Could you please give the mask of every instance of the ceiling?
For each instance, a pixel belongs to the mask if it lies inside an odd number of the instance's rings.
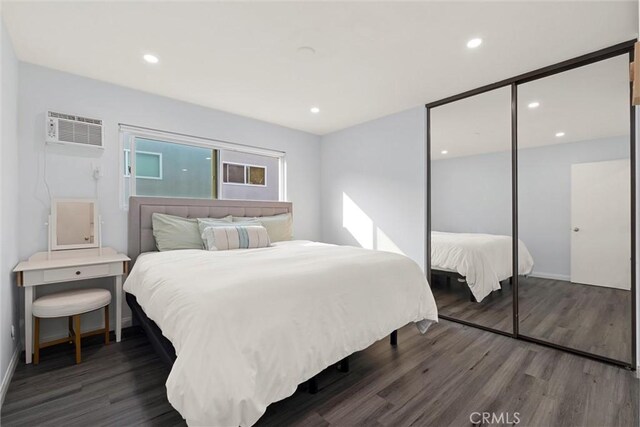
[[[518,86],[518,148],[526,148],[580,141],[626,136],[630,135],[629,72],[629,55],[623,55],[530,82]],[[431,109],[432,157],[438,159],[466,156],[511,150],[511,90],[509,86]],[[537,102],[540,106],[529,109],[529,103]],[[556,137],[560,131],[565,135]]]
[[[568,2],[341,2],[121,2],[57,2],[3,1],[2,14],[20,60],[105,81],[318,134],[323,134],[419,105],[637,37],[638,1]],[[482,37],[483,45],[470,51],[465,42],[474,37]],[[151,66],[141,59],[146,52],[159,56],[159,63]],[[299,51],[299,47],[313,47],[315,54]],[[320,114],[309,113],[312,106],[320,107]]]

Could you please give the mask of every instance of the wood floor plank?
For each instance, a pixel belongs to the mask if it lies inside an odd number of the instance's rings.
[[[443,321],[421,336],[412,324],[399,330],[399,347],[391,347],[385,339],[350,357],[350,372],[342,373],[332,366],[319,375],[320,393],[310,396],[302,386],[290,397],[271,405],[257,426],[452,426],[469,425],[471,412],[520,413],[521,426],[635,426],[639,424],[640,383],[629,371],[534,344],[515,340],[451,322]],[[43,350],[40,366],[19,364],[2,408],[0,423],[4,426],[64,425],[69,426],[184,426],[185,422],[167,401],[165,383],[169,370],[154,353],[148,340],[140,330],[130,328],[124,331],[124,341],[104,347],[100,339],[88,339],[83,342],[83,363],[75,366],[72,348],[64,345]]]
[[[626,290],[579,284],[564,281],[520,276],[519,281],[519,334],[528,336],[621,361],[630,361],[632,353],[631,306],[631,292]],[[493,292],[480,303],[469,301],[466,285],[452,281],[449,285],[444,278],[436,276],[432,283],[432,288],[440,314],[510,333],[512,332],[512,305],[513,295],[511,285],[507,282],[502,283],[503,291]]]

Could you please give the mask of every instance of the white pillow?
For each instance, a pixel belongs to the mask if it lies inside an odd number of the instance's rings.
[[[261,248],[270,246],[269,236],[266,229],[260,225],[233,225],[221,226],[218,225],[210,227],[206,227],[202,235],[203,240],[207,249],[211,251],[242,249]]]
[[[205,228],[209,226],[213,226],[232,225],[232,218],[230,215],[222,218],[197,218],[197,220],[199,231],[199,235],[201,236]],[[206,244],[205,247],[206,249]]]
[[[253,221],[257,221],[265,227],[269,235],[271,242],[285,241],[292,240],[293,236],[293,221],[291,213],[287,213],[272,216],[254,217],[233,217],[233,222],[245,222],[248,220]]]
[[[198,226],[200,231],[200,235],[201,239],[206,250],[212,250],[207,246],[207,241],[204,237],[204,233],[205,229],[211,227],[240,226],[247,226],[252,225],[257,226],[261,226],[260,221],[255,221],[249,220],[242,222],[238,222],[232,223],[230,215],[228,222],[225,216],[224,220],[220,220],[212,218],[198,218]]]

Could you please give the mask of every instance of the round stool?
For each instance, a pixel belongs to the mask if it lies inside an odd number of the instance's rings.
[[[81,337],[100,334],[104,334],[105,344],[109,344],[109,305],[111,301],[111,293],[104,289],[79,289],[47,295],[36,299],[33,304],[34,328],[34,364],[39,364],[39,349],[66,342],[74,342],[76,351],[76,363],[81,363]],[[40,318],[58,318],[67,316],[69,320],[69,337],[43,343],[39,343]],[[104,308],[104,328],[82,334],[79,315]]]

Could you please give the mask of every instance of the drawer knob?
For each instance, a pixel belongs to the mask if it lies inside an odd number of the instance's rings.
[[[76,271],[75,273],[76,275],[80,275],[81,273],[81,271]]]

